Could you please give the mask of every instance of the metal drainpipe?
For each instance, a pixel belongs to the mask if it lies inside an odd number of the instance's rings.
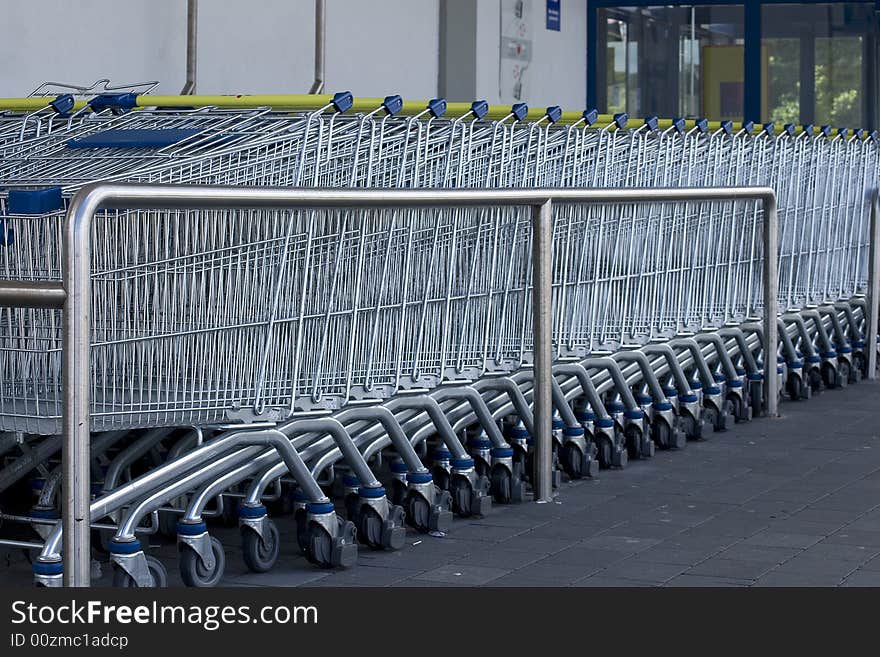
[[[324,89],[324,79],[326,23],[326,11],[325,0],[316,0],[315,5],[315,32],[314,81],[309,92],[311,94],[321,94]]]
[[[181,95],[190,95],[194,94],[196,85],[197,63],[197,35],[198,13],[198,0],[188,0],[187,5],[187,31],[186,54],[186,81],[181,91]]]

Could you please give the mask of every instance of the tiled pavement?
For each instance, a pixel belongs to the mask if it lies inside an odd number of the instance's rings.
[[[293,586],[820,586],[880,586],[880,385],[865,382],[842,391],[826,391],[809,402],[782,404],[783,419],[753,421],[676,452],[659,453],[651,460],[632,462],[623,472],[603,472],[598,479],[563,485],[554,504],[495,507],[490,515],[480,520],[456,520],[448,537],[409,535],[406,547],[395,554],[361,549],[358,567],[347,571],[325,572],[313,568],[297,555],[287,518],[280,521],[285,539],[281,561],[271,574],[249,574],[241,563],[234,529],[215,532],[228,547],[226,585]],[[27,564],[14,552],[0,574],[0,584],[29,583]],[[168,565],[171,583],[179,583],[174,546],[162,546],[154,552]]]

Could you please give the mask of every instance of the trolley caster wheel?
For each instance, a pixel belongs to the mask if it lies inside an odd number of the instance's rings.
[[[567,443],[562,446],[559,457],[561,466],[564,472],[572,479],[580,479],[588,474],[588,465],[589,461],[581,449],[575,443]]]
[[[847,361],[841,360],[838,364],[837,372],[838,382],[838,387],[845,387],[850,383],[857,383],[854,379],[854,372]]]
[[[626,448],[628,458],[633,459],[639,459],[642,455],[642,433],[640,429],[634,426],[629,426],[624,432],[624,441]]]
[[[806,398],[804,382],[800,376],[793,375],[788,377],[786,384],[786,391],[791,401],[798,401]]]
[[[597,454],[596,456],[601,469],[607,469],[612,467],[612,458],[613,446],[611,441],[607,439],[600,439],[596,441],[597,450]]]
[[[763,389],[763,385],[753,385],[750,389],[750,407],[752,411],[753,417],[763,415],[765,411],[764,408]]]
[[[261,537],[255,530],[243,526],[241,530],[242,548],[242,557],[248,569],[255,573],[264,573],[270,571],[277,561],[280,551],[280,534],[274,522],[268,521],[265,525],[265,536]]]
[[[705,422],[703,418],[696,418],[686,413],[682,418],[682,427],[686,435],[687,439],[692,440],[699,441],[704,439],[704,428]]]
[[[810,370],[808,377],[808,383],[810,388],[813,393],[820,393],[822,386],[822,376],[820,372],[815,368]]]
[[[405,531],[403,527],[393,522],[392,517],[398,514],[403,520],[403,510],[399,507],[392,507],[388,520],[384,520],[372,507],[362,507],[359,511],[355,525],[357,529],[357,537],[359,541],[374,550],[381,550],[385,549],[396,550],[402,548],[405,541]]]
[[[297,544],[301,554],[306,555],[308,550],[309,539],[307,513],[305,509],[300,509],[295,512],[294,516],[296,528],[296,534]]]
[[[655,422],[652,426],[653,442],[661,449],[668,449],[678,445],[674,445],[673,429],[664,421],[660,420]]]
[[[824,362],[821,369],[821,380],[825,387],[831,389],[841,387],[841,378],[838,369]]]
[[[414,493],[408,496],[403,505],[406,513],[406,522],[417,531],[425,533],[432,531],[446,533],[451,528],[452,520],[452,514],[448,509],[450,502],[448,493],[444,492],[441,497],[441,502],[433,506],[422,496]]]
[[[853,363],[854,375],[858,375],[859,380],[867,375],[867,360],[862,353],[855,353],[853,356]]]
[[[492,469],[490,487],[494,501],[500,504],[506,504],[522,502],[525,493],[522,478],[518,477],[504,466],[497,466]]]
[[[746,422],[752,420],[752,409],[745,404],[745,400],[737,395],[731,395],[727,400],[727,404],[729,405],[730,411],[735,423]]]
[[[152,588],[163,588],[167,586],[167,572],[163,564],[156,558],[149,555],[145,557],[149,573],[152,579]],[[138,586],[135,580],[130,574],[120,567],[116,566],[114,569],[113,582],[113,587],[124,588],[137,588]]]
[[[355,565],[357,558],[357,547],[355,543],[356,530],[353,524],[336,516],[340,534],[333,538],[321,525],[316,522],[309,523],[307,534],[308,541],[305,555],[308,561],[322,568],[342,567],[346,568]]]
[[[491,508],[491,498],[486,495],[481,494],[481,491],[477,491],[471,483],[466,477],[458,476],[452,478],[450,493],[452,497],[452,506],[453,512],[462,517],[479,516],[486,515]]]
[[[183,544],[180,545],[180,571],[183,582],[186,586],[202,588],[217,586],[225,571],[225,554],[222,545],[218,539],[211,537],[210,542],[214,560],[213,568],[207,568],[199,554],[192,548]]]

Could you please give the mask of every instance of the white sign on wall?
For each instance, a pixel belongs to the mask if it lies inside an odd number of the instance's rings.
[[[532,0],[501,0],[500,16],[499,96],[502,102],[523,102],[529,97],[529,66],[532,59],[532,41],[531,36]]]

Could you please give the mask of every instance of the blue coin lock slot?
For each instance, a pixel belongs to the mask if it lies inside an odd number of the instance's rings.
[[[684,134],[686,127],[686,122],[684,118],[679,117],[673,119],[672,123],[672,127],[674,128],[676,132],[680,134]]]
[[[832,131],[832,127],[829,125],[824,125],[819,128],[821,129],[820,130],[821,134],[827,138],[831,136]]]
[[[812,135],[814,131],[814,126],[811,124],[804,124],[802,127],[802,131],[808,135]]]
[[[796,127],[793,123],[788,123],[783,125],[783,132],[788,135],[790,136],[794,136]]]
[[[845,138],[848,134],[849,130],[844,127],[840,127],[842,128],[838,128],[838,135],[843,138]]]
[[[100,112],[109,109],[116,113],[123,113],[128,111],[137,106],[137,93],[125,93],[123,94],[101,94],[97,96],[89,101],[89,107],[95,112]]]
[[[546,115],[548,119],[551,123],[556,123],[561,119],[562,115],[562,108],[559,106],[551,106],[546,108]]]
[[[78,139],[67,141],[66,146],[71,149],[84,149],[107,148],[132,149],[142,148],[147,149],[157,149],[167,147],[199,134],[200,130],[194,129],[110,129]]]
[[[706,134],[708,131],[708,119],[704,118],[700,118],[695,121],[695,126],[701,134]]]
[[[343,113],[347,111],[353,106],[354,100],[352,93],[349,91],[334,93],[331,103],[335,110],[340,113]]]
[[[48,104],[57,113],[63,116],[68,114],[73,109],[75,104],[74,97],[70,94],[61,94]]]
[[[659,120],[657,116],[652,116],[647,118],[646,118],[644,122],[644,126],[648,128],[649,131],[653,132],[657,130],[659,126]]]
[[[529,109],[527,103],[516,103],[511,108],[511,112],[518,121],[523,121],[527,117]]]
[[[772,121],[767,123],[763,124],[763,129],[765,133],[771,136],[775,135],[775,125]]]
[[[864,130],[860,128],[856,129],[854,133],[857,139],[860,140],[863,138],[864,134]]]
[[[720,125],[722,130],[728,135],[733,135],[733,122],[729,120],[724,120],[726,121],[722,121]]]
[[[17,214],[36,215],[45,214],[63,209],[64,204],[60,187],[51,187],[43,189],[27,190],[9,190],[7,203],[8,213],[13,215]]]
[[[471,103],[471,111],[476,118],[481,119],[487,114],[489,110],[489,106],[486,100],[476,100]]]
[[[599,115],[598,110],[594,108],[595,109],[585,110],[582,115],[582,116],[587,126],[591,126],[597,122]]]
[[[443,116],[447,109],[447,101],[443,98],[436,98],[429,101],[427,109],[433,117],[438,118]]]
[[[615,125],[620,129],[625,129],[628,122],[629,116],[625,113],[618,113],[613,115],[613,120]]]
[[[744,121],[742,124],[742,128],[747,134],[751,134],[753,132],[754,128],[754,121]]]
[[[388,115],[394,116],[402,110],[403,106],[403,98],[399,95],[391,95],[384,98],[382,105]]]

